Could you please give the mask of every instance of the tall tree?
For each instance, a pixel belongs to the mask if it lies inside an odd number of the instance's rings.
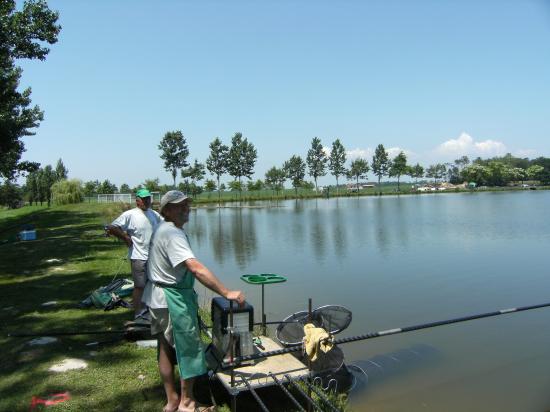
[[[315,188],[317,193],[317,179],[322,176],[326,175],[326,164],[328,161],[327,157],[323,149],[320,138],[314,137],[312,141],[311,146],[307,154],[306,161],[309,171],[309,175],[313,177],[315,182]]]
[[[119,193],[126,194],[132,193],[132,191],[128,184],[124,183],[120,185],[119,192]]]
[[[39,163],[20,161],[25,148],[22,138],[36,133],[32,130],[38,127],[43,118],[43,113],[38,106],[31,107],[31,89],[18,90],[22,69],[15,64],[18,59],[35,59],[44,60],[49,52],[49,48],[45,47],[45,43],[52,44],[56,43],[61,26],[57,25],[58,13],[50,10],[45,1],[31,0],[24,2],[21,11],[16,11],[16,0],[0,0],[0,7],[0,176],[10,180],[14,178],[19,172],[30,172],[38,169]]]
[[[306,165],[300,156],[294,155],[289,160],[285,162],[283,168],[287,177],[292,181],[292,185],[295,189],[295,193],[297,196],[297,189],[302,185],[304,180],[305,174]]]
[[[381,194],[380,182],[382,177],[387,175],[389,170],[390,164],[389,157],[388,159],[388,154],[382,144],[379,144],[376,148],[373,156],[371,165],[373,173],[378,177],[378,181],[379,193]]]
[[[196,158],[193,164],[187,168],[182,170],[182,178],[191,178],[191,186],[188,186],[191,190],[192,195],[195,196],[197,192],[198,187],[196,183],[204,179],[206,173],[204,164],[200,163]]]
[[[286,173],[284,168],[278,168],[274,166],[267,171],[265,175],[265,185],[277,193],[284,187],[284,182],[286,179]]]
[[[210,143],[210,155],[206,161],[206,166],[208,170],[211,174],[216,176],[217,181],[218,195],[219,202],[221,198],[220,183],[220,177],[227,171],[227,167],[229,148],[225,145],[223,145],[220,139],[217,136],[216,139]]]
[[[339,176],[342,176],[346,174],[345,161],[346,163],[346,156],[345,149],[339,139],[336,139],[333,143],[331,152],[329,158],[329,168],[332,174],[336,179],[336,184],[337,196],[339,193]]]
[[[233,178],[241,183],[241,178],[244,177],[250,179],[254,172],[254,167],[257,157],[257,153],[254,145],[245,138],[242,137],[242,133],[237,132],[233,137],[230,149],[228,155],[228,172]]]
[[[366,179],[369,168],[368,162],[365,159],[359,158],[352,161],[349,169],[347,173],[348,180],[355,179],[356,181],[357,194],[359,194],[359,179]]]
[[[55,174],[56,180],[62,180],[67,179],[68,175],[68,170],[64,165],[61,158],[57,160],[57,162],[55,170]]]
[[[415,184],[419,183],[418,182],[418,179],[423,177],[424,175],[424,169],[418,162],[416,165],[409,167],[408,175],[415,179]]]
[[[164,167],[166,171],[171,172],[173,179],[173,186],[176,187],[176,181],[177,171],[182,168],[188,166],[187,159],[189,152],[185,137],[182,132],[178,130],[178,131],[167,132],[162,139],[158,146],[158,147],[161,152],[160,158],[164,160]]]
[[[392,160],[389,170],[389,177],[397,177],[398,187],[398,191],[400,191],[400,177],[407,172],[408,168],[406,154],[402,151]]]
[[[46,201],[49,208],[51,204],[51,187],[55,181],[55,173],[51,165],[47,165],[42,169],[39,170],[38,176],[38,181],[40,198],[40,202]]]
[[[26,185],[25,183],[28,199],[32,207],[33,201],[36,205],[39,200],[39,184],[38,175],[37,171],[33,171],[27,175],[26,180]]]

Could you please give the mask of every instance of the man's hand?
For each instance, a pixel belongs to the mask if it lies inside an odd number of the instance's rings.
[[[236,301],[241,307],[244,306],[245,301],[245,297],[243,293],[240,291],[228,291],[225,297],[227,299]]]

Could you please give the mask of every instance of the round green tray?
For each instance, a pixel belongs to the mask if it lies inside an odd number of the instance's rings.
[[[246,283],[253,284],[264,284],[281,283],[286,281],[287,279],[283,276],[275,274],[246,274],[241,276],[241,280],[245,281]]]

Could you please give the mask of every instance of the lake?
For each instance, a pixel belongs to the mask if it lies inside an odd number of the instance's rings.
[[[195,209],[187,228],[195,254],[229,287],[242,289],[256,310],[256,320],[260,321],[261,287],[246,284],[238,278],[246,273],[275,273],[287,276],[287,283],[266,286],[267,321],[279,320],[297,311],[307,310],[308,297],[313,299],[313,308],[331,303],[342,305],[353,311],[353,322],[337,338],[513,307],[550,302],[550,274],[548,269],[550,249],[550,191],[524,191],[346,198],[257,203],[248,208]],[[547,308],[341,345],[348,363],[356,362],[369,370],[368,386],[353,394],[352,405],[359,411],[550,411],[550,312]],[[209,295],[200,291],[202,302],[208,304]]]

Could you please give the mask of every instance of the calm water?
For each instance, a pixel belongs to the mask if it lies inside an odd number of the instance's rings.
[[[550,301],[549,255],[550,251],[550,192],[526,191],[510,193],[483,193],[293,201],[282,202],[277,205],[255,203],[259,208],[198,210],[192,214],[188,229],[195,253],[228,285],[244,290],[250,302],[260,311],[260,288],[240,281],[239,276],[246,273],[279,273],[289,277],[286,283],[266,287],[266,309],[268,320],[279,320],[294,312],[307,309],[307,298],[312,297],[314,307],[329,304],[343,304],[353,312],[353,322],[341,337],[489,311]],[[360,362],[426,344],[434,351],[372,377],[367,389],[354,395],[355,410],[382,411],[550,411],[550,308],[532,311],[342,345],[348,362]]]

